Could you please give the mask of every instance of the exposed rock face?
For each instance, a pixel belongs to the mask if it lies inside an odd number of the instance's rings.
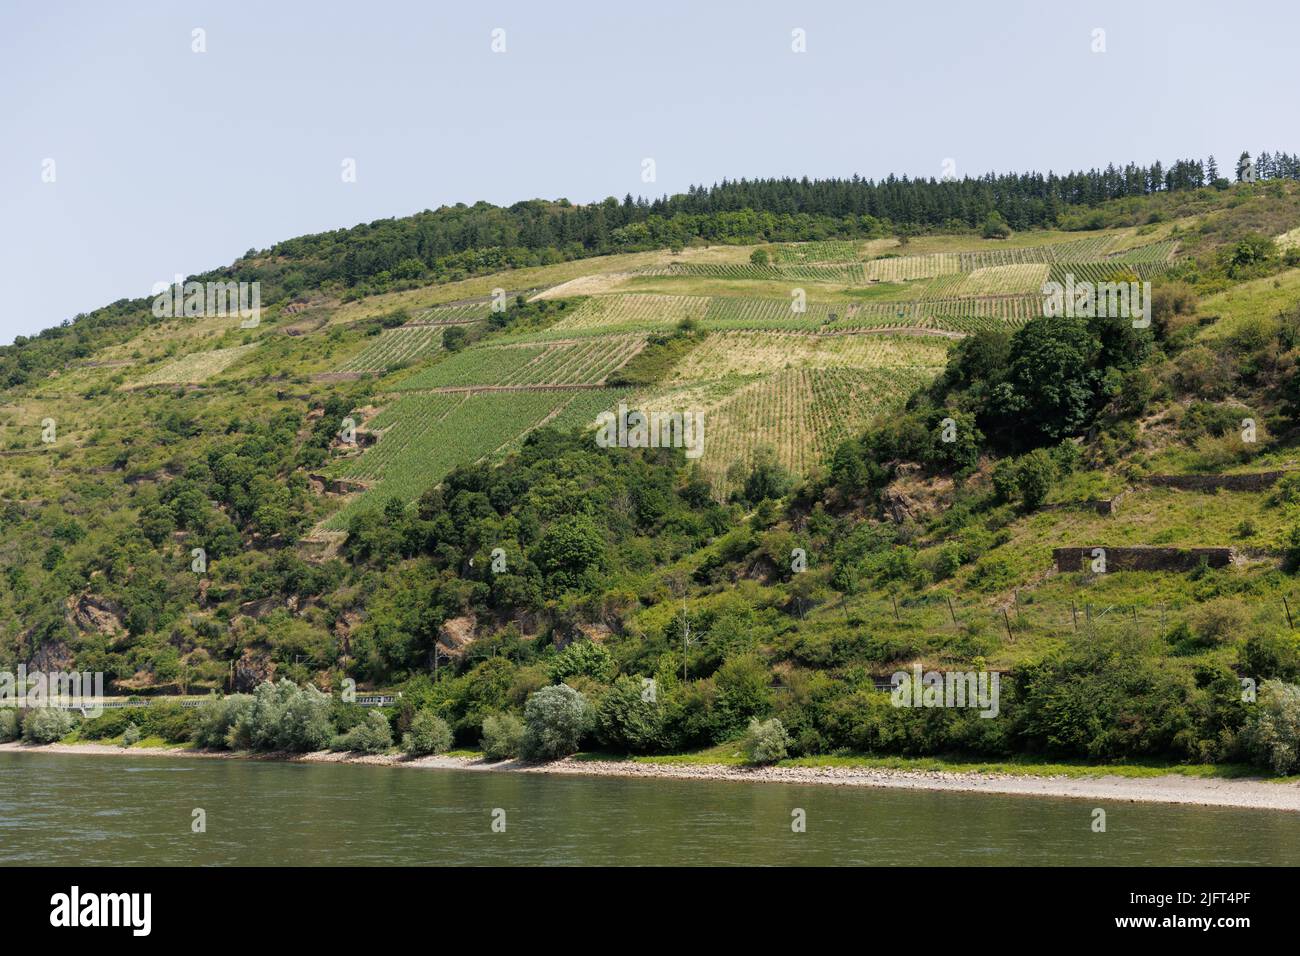
[[[261,618],[281,605],[280,597],[274,595],[261,599],[242,603],[239,609],[240,613],[256,619]]]
[[[921,521],[935,514],[944,507],[952,492],[954,483],[948,478],[923,478],[918,464],[903,462],[894,464],[894,480],[881,492],[881,505],[883,516],[897,524]]]
[[[612,633],[611,628],[604,624],[600,623],[579,623],[575,625],[578,632],[591,641],[597,643],[603,643]]]
[[[467,652],[469,646],[475,641],[477,636],[475,632],[477,622],[474,614],[449,619],[440,627],[436,643],[451,657],[458,657]]]
[[[252,648],[246,648],[234,667],[234,689],[239,692],[250,692],[262,683],[274,680],[275,664],[264,651],[256,651]]]
[[[66,643],[61,641],[48,641],[36,649],[26,666],[29,672],[55,673],[60,672],[69,672],[75,669],[74,657],[72,651]]]
[[[83,633],[97,633],[110,636],[126,631],[121,619],[123,612],[120,607],[108,599],[92,594],[83,594],[78,597],[70,597],[67,602],[68,618],[73,627]]]

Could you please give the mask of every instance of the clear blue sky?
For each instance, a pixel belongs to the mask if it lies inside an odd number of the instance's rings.
[[[943,159],[953,158],[958,175],[1214,155],[1228,169],[1241,149],[1298,149],[1295,65],[1300,12],[1293,3],[1109,2],[690,2],[618,3],[250,2],[5,0],[0,10],[0,280],[0,344],[123,297],[148,295],[152,283],[229,263],[246,250],[293,236],[464,201],[559,197],[586,202],[612,195],[661,193],[739,176],[941,175]],[[656,159],[657,183],[640,182],[644,157]],[[807,53],[791,52],[791,30],[806,30]],[[340,181],[345,157],[357,160],[357,183]],[[205,29],[207,53],[190,52],[194,28]],[[1106,53],[1092,53],[1094,28],[1105,29]],[[506,53],[490,50],[495,28],[505,29]],[[55,160],[55,183],[41,182],[45,159]]]

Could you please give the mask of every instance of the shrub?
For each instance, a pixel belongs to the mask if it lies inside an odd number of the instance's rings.
[[[139,742],[142,736],[139,727],[134,723],[130,723],[122,735],[121,747],[126,748],[131,746]]]
[[[547,666],[548,675],[553,683],[560,683],[579,676],[589,677],[600,682],[609,682],[615,671],[615,663],[610,652],[604,645],[588,640],[580,640],[569,644]]]
[[[409,731],[402,737],[402,750],[409,756],[420,756],[444,752],[451,748],[452,742],[452,732],[445,720],[428,710],[420,710],[412,720]]]
[[[22,737],[27,743],[45,744],[55,742],[70,733],[76,725],[76,718],[71,712],[51,707],[39,707],[29,711],[24,719]]]
[[[792,742],[780,719],[772,718],[762,722],[755,719],[751,721],[743,743],[743,749],[748,761],[753,764],[770,764],[785,758]]]
[[[1245,608],[1238,602],[1232,599],[1216,599],[1200,607],[1192,614],[1191,629],[1198,643],[1207,647],[1233,643],[1245,632],[1248,623]]]
[[[21,714],[16,707],[0,707],[0,742],[8,742],[16,740],[21,736],[22,728]]]
[[[194,709],[191,721],[191,738],[198,747],[220,749],[228,747],[231,730],[242,718],[246,718],[253,705],[253,696],[245,694],[234,694],[226,697],[210,696]]]
[[[1026,509],[1032,511],[1041,505],[1050,491],[1057,473],[1057,466],[1048,452],[1040,448],[1024,456],[1017,462],[1015,474],[1016,486],[1019,491]]]
[[[630,676],[621,676],[601,700],[596,713],[596,734],[601,744],[619,750],[631,752],[652,752],[662,748],[663,708],[658,702],[645,693],[641,680]]]
[[[1267,766],[1280,776],[1300,770],[1300,686],[1270,680],[1261,685],[1259,698],[1255,707],[1251,709],[1243,735],[1246,751],[1256,763]]]
[[[331,698],[309,685],[300,688],[291,681],[285,680],[275,684],[268,682],[259,685],[254,692],[252,704],[230,729],[228,745],[233,748],[303,752],[324,749],[334,736],[333,726],[329,719]]]
[[[393,741],[391,726],[386,716],[380,710],[371,710],[366,713],[366,718],[344,734],[338,735],[331,741],[330,749],[337,751],[352,751],[370,754],[384,753],[392,747]]]
[[[554,759],[576,752],[587,728],[588,716],[588,704],[586,698],[578,691],[565,684],[540,689],[529,697],[526,703],[524,717],[525,729],[521,744],[521,754],[529,759]]]
[[[485,755],[490,760],[501,760],[516,757],[520,754],[525,729],[523,723],[512,714],[490,715],[483,720],[481,745]]]

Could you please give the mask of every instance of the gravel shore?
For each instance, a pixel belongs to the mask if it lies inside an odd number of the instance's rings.
[[[54,744],[38,746],[10,743],[0,744],[0,753],[31,752],[140,757],[190,757],[210,759],[253,759],[324,763],[357,763],[420,769],[443,769],[527,773],[870,787],[1197,805],[1300,812],[1300,782],[1275,783],[1263,778],[1207,778],[1171,774],[1149,777],[1024,775],[851,767],[742,767],[738,766],[565,759],[540,765],[517,761],[489,762],[479,758],[440,756],[408,759],[395,755],[361,755],[324,751],[302,755],[237,753],[176,748],[124,748],[100,744]]]

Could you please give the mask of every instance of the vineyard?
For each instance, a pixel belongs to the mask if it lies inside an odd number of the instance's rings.
[[[781,265],[832,262],[851,262],[859,259],[862,243],[857,241],[827,240],[801,243],[786,244],[773,247],[772,256],[776,264]]]
[[[914,368],[936,373],[945,366],[948,346],[940,340],[912,337],[840,335],[823,335],[795,332],[721,332],[712,334],[675,369],[670,381],[679,383],[714,377],[771,373],[774,369],[831,368]]]
[[[344,373],[359,372],[378,372],[393,368],[422,357],[436,350],[441,340],[443,329],[435,325],[420,326],[404,326],[383,331],[359,353],[338,366],[335,371]]]
[[[408,326],[454,324],[464,324],[487,319],[492,312],[492,303],[488,301],[476,302],[434,307],[422,310],[416,314],[405,324]]]
[[[594,338],[580,341],[480,347],[453,354],[437,364],[421,371],[397,387],[402,390],[489,386],[598,385],[612,372],[630,360],[644,345],[645,339],[633,335],[611,338]]]
[[[863,270],[866,280],[874,282],[901,282],[963,272],[960,255],[952,253],[938,253],[919,256],[893,256],[876,259],[866,263]]]
[[[705,434],[702,466],[718,495],[724,497],[737,486],[739,476],[747,473],[758,447],[771,447],[780,463],[799,476],[821,463],[838,442],[859,433],[876,414],[901,405],[909,394],[932,377],[933,371],[905,369],[795,369],[776,372],[744,386],[705,413]]]
[[[456,467],[492,456],[517,443],[525,433],[546,422],[567,427],[594,419],[601,410],[617,402],[619,392],[601,390],[571,392],[521,392],[460,395],[439,393],[403,396],[383,410],[367,426],[381,433],[378,442],[358,457],[339,462],[328,471],[332,477],[370,482],[370,489],[326,520],[324,528],[344,531],[351,516],[363,510],[381,507],[390,497],[409,502]]]
[[[488,300],[423,309],[405,326],[385,331],[339,367],[339,371],[381,373],[418,359],[434,360],[388,387],[391,403],[369,425],[382,435],[372,449],[334,465],[333,476],[368,482],[372,489],[346,505],[325,527],[341,529],[360,508],[376,507],[392,495],[408,501],[456,465],[508,453],[538,424],[580,428],[621,401],[645,411],[705,411],[705,453],[699,464],[719,495],[731,492],[761,445],[772,446],[779,460],[797,476],[818,465],[840,440],[861,431],[874,416],[897,406],[944,368],[953,339],[982,330],[1013,329],[1042,314],[1044,281],[1099,282],[1124,276],[1152,279],[1172,267],[1178,244],[1174,238],[1133,246],[1134,236],[1110,234],[1023,248],[979,246],[978,250],[862,258],[868,249],[885,250],[889,245],[835,240],[768,246],[772,263],[675,261],[637,274],[683,277],[682,290],[692,290],[691,277],[737,281],[828,282],[818,300],[618,291],[607,275],[549,290],[549,297],[563,299],[582,293],[560,321],[546,328],[499,332],[457,353],[439,350],[445,325],[483,321],[491,312]],[[609,376],[645,348],[648,335],[673,331],[689,319],[710,332],[666,369],[659,385],[636,391],[602,388]],[[174,362],[171,377],[196,376],[221,363],[211,353]]]
[[[643,294],[623,294],[588,299],[577,311],[558,322],[547,331],[553,336],[580,335],[606,330],[631,329],[642,330],[671,329],[684,319],[703,319],[709,303],[708,297]]]
[[[256,343],[235,347],[195,353],[170,361],[148,373],[132,383],[133,387],[140,387],[163,384],[190,384],[202,382],[222,372],[256,348]]]
[[[834,321],[851,306],[833,306],[821,303],[804,302],[804,312],[793,311],[794,300],[786,301],[770,299],[748,299],[725,297],[714,297],[709,300],[704,319],[706,326],[711,329],[816,328]]]

